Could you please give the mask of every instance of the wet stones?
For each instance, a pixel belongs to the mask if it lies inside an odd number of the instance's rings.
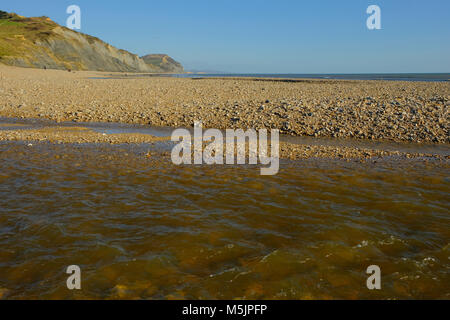
[[[195,120],[201,120],[211,128],[225,129],[231,126],[243,128],[276,128],[293,135],[311,135],[323,137],[351,137],[362,139],[450,143],[448,107],[449,103],[449,83],[378,81],[323,81],[291,82],[218,79],[205,79],[194,81],[187,79],[160,78],[154,77],[137,81],[131,75],[124,79],[109,79],[105,81],[88,78],[94,73],[82,72],[71,74],[54,71],[42,73],[38,70],[16,69],[0,66],[2,74],[8,75],[8,81],[0,82],[2,97],[0,104],[0,116],[7,117],[42,118],[64,121],[118,122],[167,126],[190,127]],[[344,129],[336,133],[335,128]]]

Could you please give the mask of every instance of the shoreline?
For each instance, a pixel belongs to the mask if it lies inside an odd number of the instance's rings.
[[[298,79],[294,82],[282,82],[269,79],[204,78],[198,79],[165,77],[92,79],[93,76],[107,76],[114,73],[86,71],[71,72],[11,67],[0,65],[0,117],[8,118],[48,120],[58,122],[84,122],[117,123],[163,127],[192,127],[195,120],[202,120],[204,128],[231,129],[279,129],[280,133],[296,137],[341,138],[363,141],[432,143],[438,145],[448,145],[450,141],[449,124],[450,84],[446,82],[395,82],[391,81]],[[128,142],[141,142],[146,139],[132,137]],[[98,137],[99,142],[107,142]],[[128,73],[115,73],[120,76]]]
[[[108,144],[112,145],[127,144],[152,144],[151,153],[155,152],[164,157],[170,158],[170,153],[160,148],[153,148],[155,143],[161,142],[172,143],[169,136],[159,136],[150,133],[144,132],[144,128],[133,128],[132,132],[126,132],[129,128],[121,126],[122,130],[116,128],[112,133],[105,133],[88,123],[78,125],[69,123],[62,124],[41,122],[36,123],[16,122],[11,119],[1,119],[0,124],[0,141],[4,142],[13,141],[29,142],[31,147],[33,142],[47,142],[55,144]],[[347,143],[339,145],[339,140],[334,144],[326,144],[319,141],[309,142],[292,142],[281,139],[279,152],[281,159],[298,160],[315,158],[330,159],[355,160],[362,161],[393,157],[408,159],[416,158],[449,161],[450,153],[445,150],[431,150],[431,152],[418,152],[417,147],[410,146],[411,152],[385,144],[374,146],[351,145]],[[405,147],[409,144],[403,143]]]
[[[439,143],[382,140],[350,137],[280,135],[280,166],[276,175],[261,176],[262,165],[176,164],[171,161],[171,133],[198,116],[206,127],[240,128],[241,123],[229,118],[257,115],[260,123],[276,127],[280,124],[277,113],[290,119],[317,119],[328,111],[325,105],[320,106],[321,97],[337,104],[335,88],[344,101],[382,89],[386,83],[356,82],[356,87],[335,83],[277,83],[241,80],[178,80],[169,78],[104,80],[85,79],[92,74],[19,69],[8,73],[8,82],[0,70],[0,137],[2,204],[7,248],[2,257],[6,270],[0,290],[0,298],[99,299],[280,299],[372,299],[445,298],[445,262],[448,256],[448,241],[446,223],[449,190],[450,144],[446,142],[448,119],[440,125],[437,119],[448,116],[448,91],[446,86],[415,83],[402,89],[402,83],[388,86],[393,97],[417,91],[428,99],[415,119],[433,128],[436,123]],[[82,269],[87,284],[75,296],[57,276],[68,262],[97,267]],[[366,281],[366,264],[381,264],[387,277],[380,292],[359,289]],[[305,117],[297,107],[280,103],[281,99],[318,103],[317,115]],[[351,126],[376,123],[368,114],[377,109],[371,106],[356,125],[343,115],[331,119],[332,125]],[[270,102],[261,110],[252,104],[268,94]],[[29,279],[45,279],[40,285],[23,285]],[[397,110],[409,108],[411,101],[405,98]],[[23,242],[35,249],[23,255]],[[42,266],[49,257],[54,261],[44,270]],[[427,133],[424,125],[413,132]],[[372,129],[380,133],[392,132],[378,130],[380,123]],[[415,127],[412,121],[401,125]]]

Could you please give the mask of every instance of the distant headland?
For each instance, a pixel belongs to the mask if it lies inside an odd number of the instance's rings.
[[[0,63],[21,67],[78,70],[105,71],[114,72],[135,72],[178,73],[184,72],[183,65],[164,54],[151,54],[141,57],[125,50],[119,49],[95,37],[72,30],[56,23],[47,17],[24,17],[17,14],[0,11]]]

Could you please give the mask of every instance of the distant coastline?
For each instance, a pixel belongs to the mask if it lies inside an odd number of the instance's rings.
[[[300,79],[321,79],[344,80],[373,80],[396,81],[415,81],[438,82],[450,81],[450,73],[383,73],[351,74],[271,74],[249,73],[199,73],[193,73],[173,74],[172,77],[189,78],[195,78],[199,77],[210,78],[218,77],[245,78],[265,78]]]
[[[159,76],[151,74],[119,74],[79,71],[75,73],[53,70],[43,70],[0,66],[0,75],[9,79],[2,83],[3,101],[0,116],[47,119],[59,122],[67,121],[78,122],[111,122],[173,127],[191,127],[196,120],[201,119],[205,128],[225,129],[238,128],[262,128],[279,129],[281,133],[294,136],[388,140],[400,142],[416,142],[449,143],[446,109],[448,102],[448,82],[406,81],[390,81],[299,79],[271,78],[251,78],[220,76],[216,78],[206,78],[210,75],[194,75],[182,78],[175,78],[168,74]],[[427,80],[423,77],[415,79]]]

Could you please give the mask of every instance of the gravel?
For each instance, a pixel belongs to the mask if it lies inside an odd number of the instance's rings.
[[[87,122],[115,122],[180,127],[192,127],[195,120],[201,120],[205,128],[225,129],[230,128],[269,128],[279,129],[283,133],[296,136],[331,137],[341,137],[363,139],[446,143],[450,143],[449,126],[449,100],[450,84],[446,82],[350,81],[342,80],[264,81],[253,79],[200,79],[148,77],[101,79],[88,79],[108,75],[96,72],[83,72],[69,73],[64,71],[28,69],[0,66],[0,117],[39,118],[60,121]]]

